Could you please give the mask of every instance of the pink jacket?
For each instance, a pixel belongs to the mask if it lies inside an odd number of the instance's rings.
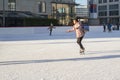
[[[77,23],[73,26],[73,29],[76,33],[76,37],[78,38],[84,36],[85,33],[80,23],[79,22]]]

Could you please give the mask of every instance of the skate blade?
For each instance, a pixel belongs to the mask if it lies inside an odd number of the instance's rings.
[[[80,52],[80,55],[85,55],[85,53],[84,52]]]

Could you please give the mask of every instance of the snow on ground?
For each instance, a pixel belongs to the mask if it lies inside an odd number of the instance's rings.
[[[86,49],[85,55],[79,55],[79,48],[76,42],[74,31],[73,33],[66,33],[65,31],[72,27],[58,27],[53,31],[53,35],[49,36],[47,29],[48,28],[40,28],[42,29],[39,33],[39,28],[37,33],[33,34],[4,34],[0,35],[0,80],[120,80],[120,75],[119,77],[120,71],[120,31],[116,31],[110,32],[112,33],[106,32],[107,33],[102,32],[102,27],[99,26],[95,27],[90,27],[90,32],[87,32],[85,38],[83,39],[83,43]]]

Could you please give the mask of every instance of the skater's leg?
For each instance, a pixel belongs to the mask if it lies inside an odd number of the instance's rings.
[[[50,30],[50,37],[52,34],[52,30]]]
[[[106,32],[106,26],[103,26],[103,30],[104,28],[103,32]]]
[[[83,37],[79,37],[81,38],[77,38],[77,42],[80,47],[80,49],[84,49],[83,44],[82,46],[82,41]]]
[[[77,38],[77,42],[80,47],[80,53],[84,52],[85,48],[83,47],[82,42],[83,37],[79,37],[81,38]]]

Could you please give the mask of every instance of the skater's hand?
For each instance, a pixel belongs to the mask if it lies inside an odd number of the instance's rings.
[[[75,30],[71,29],[69,30],[65,31],[67,32],[73,32]]]
[[[67,33],[71,31],[69,30],[66,31]]]

